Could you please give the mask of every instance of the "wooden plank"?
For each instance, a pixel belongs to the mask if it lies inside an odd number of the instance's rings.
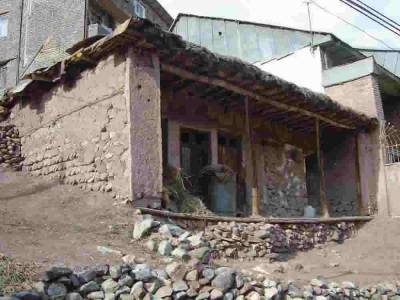
[[[227,222],[250,223],[255,223],[284,224],[317,224],[321,223],[328,224],[332,224],[344,222],[366,222],[370,221],[375,218],[371,216],[362,216],[340,217],[335,218],[331,217],[327,218],[285,218],[263,217],[231,217],[211,215],[199,215],[184,213],[179,213],[162,210],[147,208],[137,207],[142,213],[149,214],[156,216],[169,218],[174,219],[182,219],[199,221],[208,222]]]
[[[325,117],[319,114],[311,112],[310,111],[273,100],[245,89],[221,79],[211,78],[207,76],[203,75],[198,75],[183,69],[167,64],[161,64],[162,70],[188,79],[205,83],[211,85],[219,86],[237,93],[271,105],[284,110],[296,112],[312,117],[330,124],[337,127],[348,129],[355,129],[355,127],[349,126],[345,124],[339,123],[331,119]]]
[[[318,119],[315,120],[316,142],[316,149],[319,173],[320,185],[319,183],[320,192],[321,212],[323,217],[329,217],[329,210],[328,203],[326,197],[326,195],[324,169],[323,154],[321,153],[320,144],[320,123]]]

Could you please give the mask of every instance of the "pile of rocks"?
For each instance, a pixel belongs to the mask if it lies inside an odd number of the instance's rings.
[[[315,299],[319,300],[338,299],[400,299],[400,289],[398,285],[386,283],[370,288],[360,288],[351,282],[344,282],[340,285],[335,283],[328,283],[322,278],[312,279],[310,284],[300,288],[293,282],[284,283],[279,281],[267,279],[262,276],[244,275],[229,267],[216,267],[200,264],[181,264],[175,262],[168,264],[165,268],[155,269],[146,264],[140,263],[120,264],[111,266],[105,265],[97,266],[75,274],[71,269],[64,267],[53,267],[45,273],[45,278],[36,284],[32,290],[19,292],[10,297],[0,297],[0,300],[73,300],[92,299],[118,300],[194,299],[199,300],[208,299],[215,300],[219,299],[228,300],[238,299],[243,300],[282,299]]]
[[[331,241],[339,242],[351,236],[354,230],[354,223],[342,223],[329,225],[325,224],[284,225],[260,223],[238,223],[234,222],[228,223],[221,222],[215,225],[209,225],[202,231],[195,233],[185,230],[174,224],[162,224],[147,215],[143,215],[141,220],[135,223],[134,239],[140,239],[146,236],[151,236],[145,245],[152,251],[157,251],[160,255],[186,259],[194,257],[204,262],[211,257],[220,258],[229,258],[252,259],[258,257],[266,257],[272,260],[278,260],[285,259],[285,254],[308,250],[318,245]]]
[[[15,169],[20,169],[20,162],[22,161],[21,152],[21,144],[18,129],[13,125],[8,125],[4,126],[0,126],[0,167],[11,167]]]
[[[286,224],[288,225],[257,223],[219,223],[213,226],[206,226],[204,238],[209,241],[212,248],[216,250],[221,256],[235,258],[264,257],[270,254],[283,253],[293,253],[297,251],[303,251],[311,249],[317,245],[332,241],[339,242],[351,236],[354,230],[354,223],[322,224],[304,224],[300,225]]]

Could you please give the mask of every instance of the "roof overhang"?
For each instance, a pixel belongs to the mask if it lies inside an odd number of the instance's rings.
[[[149,51],[156,52],[160,59],[162,72],[166,72],[182,78],[221,88],[250,99],[255,102],[267,104],[272,107],[271,111],[278,114],[301,119],[306,124],[313,126],[317,118],[323,125],[349,129],[365,128],[376,124],[376,120],[359,113],[334,101],[326,95],[313,92],[277,77],[237,58],[222,56],[211,52],[204,48],[185,41],[178,35],[163,30],[149,21],[141,19],[130,19],[117,28],[113,33],[85,47],[78,50],[68,58],[48,68],[38,70],[25,77],[33,81],[19,94],[28,95],[35,90],[36,86],[42,84],[47,88],[52,85],[59,84],[61,79],[74,77],[85,69],[94,67],[102,58],[122,48],[132,46],[143,51]]]

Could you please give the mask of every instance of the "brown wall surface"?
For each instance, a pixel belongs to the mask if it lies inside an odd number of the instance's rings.
[[[380,95],[378,81],[372,74],[358,79],[333,86],[325,88],[325,92],[334,100],[345,106],[350,107],[357,111],[372,117],[376,117],[380,119],[384,119],[382,100]]]
[[[25,157],[24,168],[33,174],[50,178],[61,178],[62,182],[79,185],[83,188],[94,190],[112,191],[124,198],[129,196],[129,138],[128,113],[125,93],[126,67],[126,60],[124,55],[113,55],[101,61],[95,69],[84,71],[71,88],[64,85],[59,85],[43,95],[34,95],[31,101],[22,101],[13,108],[9,122],[14,124],[20,129],[22,148],[22,152]]]

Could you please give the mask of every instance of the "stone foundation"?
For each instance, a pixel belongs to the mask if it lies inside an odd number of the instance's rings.
[[[21,144],[19,136],[19,132],[17,128],[13,125],[8,125],[4,126],[0,126],[0,167],[10,167],[19,170],[20,168],[20,164],[22,160],[21,153]]]

